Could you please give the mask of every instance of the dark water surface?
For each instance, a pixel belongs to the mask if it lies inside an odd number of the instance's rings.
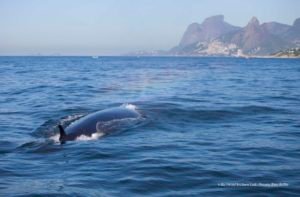
[[[142,196],[254,196],[258,195],[283,196],[295,196],[300,194],[300,60],[290,59],[187,58],[145,58],[123,57],[102,57],[95,59],[88,57],[0,57],[0,196]],[[145,115],[144,123],[98,139],[89,139],[74,141],[61,145],[53,140],[57,132],[56,125],[63,122],[71,122],[86,114],[111,107],[119,106],[125,103],[129,103],[135,106],[139,112]]]

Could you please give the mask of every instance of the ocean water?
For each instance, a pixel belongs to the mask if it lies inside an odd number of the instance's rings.
[[[96,59],[89,57],[0,57],[0,196],[258,196],[296,196],[300,194],[300,59],[250,59],[228,58],[142,57],[100,57]],[[69,124],[89,113],[121,105],[129,107],[143,115],[142,123],[118,126],[118,131],[107,135],[87,136],[61,145],[57,140],[57,124]]]

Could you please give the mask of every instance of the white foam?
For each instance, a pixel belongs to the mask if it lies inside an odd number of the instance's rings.
[[[104,137],[104,133],[98,132],[94,133],[90,136],[82,135],[81,135],[76,138],[76,142],[77,140],[79,141],[83,141],[96,140],[102,137],[103,135]]]
[[[132,104],[126,103],[124,104],[121,105],[121,106],[131,110],[136,110],[137,108],[137,106]]]
[[[95,132],[97,133],[93,133],[91,136],[83,135],[78,136],[75,141],[83,141],[96,140],[102,137],[103,135],[104,137],[104,133],[100,132]],[[49,139],[54,141],[56,143],[60,143],[59,139],[60,135],[61,134],[55,134],[55,135],[50,137]]]
[[[59,143],[60,141],[59,140],[60,134],[55,134],[55,135],[50,137],[49,139],[54,141],[55,143]]]

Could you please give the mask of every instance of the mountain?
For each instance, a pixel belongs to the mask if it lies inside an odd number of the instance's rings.
[[[170,50],[170,54],[175,55],[196,55],[203,56],[207,55],[242,56],[263,56],[268,55],[291,48],[296,47],[300,45],[300,18],[296,20],[292,26],[283,24],[276,22],[271,22],[260,24],[259,20],[255,17],[250,20],[246,26],[242,28],[231,25],[224,21],[224,15],[216,15],[218,16],[213,16],[206,19],[201,24],[195,23],[189,25],[178,45]]]
[[[280,37],[286,33],[288,32],[288,30],[292,27],[289,25],[283,24],[276,22],[267,22],[269,23],[264,23],[262,24],[262,28],[263,28],[270,33],[274,35],[280,36]]]
[[[222,35],[239,29],[239,27],[233,26],[229,24],[224,21],[224,16],[222,15],[217,15],[208,18],[204,20],[202,24],[194,23],[190,25],[189,25],[182,38],[178,46],[173,48],[172,51],[176,53],[176,52],[180,53],[181,52],[188,52],[194,49],[196,49],[198,43],[201,42],[205,42],[203,43],[209,42]]]
[[[297,46],[299,47],[300,45],[300,18],[299,18],[295,20],[292,27],[282,36],[287,40],[288,40],[293,43]]]
[[[278,51],[284,48],[285,49],[290,46],[289,42],[284,40],[278,36],[269,32],[264,25],[261,25],[256,17],[254,17],[248,22],[247,26],[234,33],[220,38],[220,40],[227,44],[234,44],[240,49],[241,49],[244,54],[251,55],[267,55]]]

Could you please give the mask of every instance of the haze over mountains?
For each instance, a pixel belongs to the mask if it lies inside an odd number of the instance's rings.
[[[224,15],[217,15],[205,19],[201,24],[195,23],[190,24],[186,30],[178,46],[171,49],[167,54],[174,55],[200,55],[207,56],[205,55],[243,56],[245,55],[250,56],[261,56],[268,55],[291,48],[300,47],[300,18],[296,19],[292,26],[275,22],[269,22],[260,24],[259,20],[255,17],[252,18],[245,27],[238,27],[230,24],[224,21]]]

